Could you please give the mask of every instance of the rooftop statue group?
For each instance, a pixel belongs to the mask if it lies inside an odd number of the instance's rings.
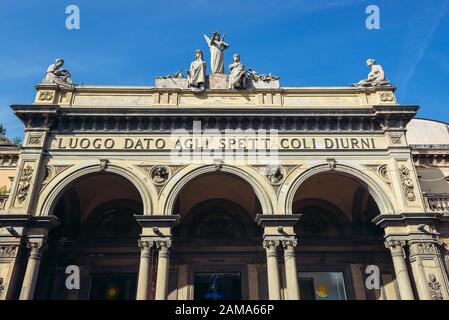
[[[269,82],[280,78],[270,73],[266,74],[259,74],[252,70],[247,68],[241,63],[239,53],[233,54],[233,63],[229,64],[228,89],[248,89],[250,83],[261,82],[271,83]],[[230,47],[228,43],[224,41],[225,35],[221,36],[217,31],[210,37],[203,35],[210,50],[210,67],[212,75],[224,75],[224,51]],[[206,72],[206,62],[204,59],[203,53],[199,48],[195,52],[195,60],[191,62],[190,66],[187,72],[187,87],[194,92],[203,92],[206,88],[207,79]],[[354,87],[367,87],[390,86],[390,81],[385,78],[385,74],[381,65],[378,65],[374,59],[368,59],[366,63],[371,69],[367,78],[353,84]],[[58,58],[47,69],[44,83],[53,83],[64,86],[73,86],[70,73],[67,69],[62,69],[64,63],[63,59]],[[157,78],[168,79],[183,78],[182,69],[173,74]]]
[[[256,81],[263,81],[278,80],[279,78],[271,74],[263,75],[257,73],[245,67],[240,61],[240,55],[237,53],[233,55],[233,63],[229,65],[229,89],[246,89],[248,79],[252,79]],[[221,36],[218,32],[214,32],[211,37],[204,35],[205,40],[209,47],[210,51],[210,66],[212,74],[224,74],[224,51],[230,47],[228,43],[224,41],[225,35]],[[206,63],[202,51],[198,49],[195,52],[195,60],[190,64],[190,68],[187,72],[187,84],[190,89],[195,92],[200,92],[205,90],[206,80]]]

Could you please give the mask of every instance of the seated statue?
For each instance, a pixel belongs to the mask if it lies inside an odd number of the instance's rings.
[[[52,64],[48,67],[45,79],[42,81],[49,83],[57,83],[61,84],[72,85],[73,83],[71,79],[70,80],[71,75],[69,71],[65,69],[61,69],[61,68],[64,64],[64,60],[59,58],[54,62],[56,63]]]
[[[197,49],[195,52],[195,61],[192,62],[188,71],[187,72],[187,84],[191,91],[196,92],[205,91],[206,75],[206,63],[203,59],[203,54],[201,50]]]
[[[233,63],[229,65],[229,88],[232,89],[245,89],[246,87],[246,75],[247,71],[244,66],[240,61],[240,57],[238,53],[237,53],[233,55]]]
[[[377,64],[375,59],[368,59],[366,63],[368,64],[366,65],[372,69],[368,75],[368,79],[365,79],[353,84],[351,86],[362,87],[386,86],[390,85],[390,81],[385,79],[385,75],[382,66]]]

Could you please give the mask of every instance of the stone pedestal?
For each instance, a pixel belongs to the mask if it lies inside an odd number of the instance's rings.
[[[224,74],[209,74],[207,78],[207,83],[206,88],[209,89],[229,89],[229,84],[228,75]]]

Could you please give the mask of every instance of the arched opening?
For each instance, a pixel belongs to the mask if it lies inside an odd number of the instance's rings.
[[[379,208],[363,182],[347,174],[335,171],[328,171],[313,175],[304,181],[294,194],[292,212],[296,214],[301,214],[301,218],[295,228],[299,244],[297,250],[300,292],[301,298],[318,300],[329,299],[369,299],[392,298],[398,294],[393,281],[394,272],[389,255],[383,244],[383,230],[373,224],[371,220],[380,213]],[[371,274],[364,273],[368,265],[374,265],[379,267],[381,288],[371,290],[365,286],[365,278]]]
[[[174,264],[174,269],[170,276],[169,299],[176,296],[187,299],[246,299],[257,293],[258,281],[251,283],[248,279],[258,279],[260,274],[259,265],[265,256],[261,245],[262,239],[262,231],[255,223],[255,215],[261,212],[261,205],[252,187],[242,179],[230,174],[221,172],[204,174],[197,177],[188,182],[181,190],[176,199],[173,213],[181,215],[181,222],[174,230],[174,244],[172,253]]]
[[[133,214],[143,213],[143,202],[139,192],[133,184],[125,178],[116,174],[103,172],[84,176],[76,180],[59,195],[53,214],[58,217],[60,224],[49,232],[48,248],[45,252],[43,258],[35,295],[35,299],[91,299],[98,300],[105,299],[110,300],[135,299],[137,275],[139,264],[139,250],[137,243],[141,230]],[[67,287],[66,280],[69,275],[65,273],[67,266],[75,266],[79,269],[80,283],[80,290],[71,290]]]

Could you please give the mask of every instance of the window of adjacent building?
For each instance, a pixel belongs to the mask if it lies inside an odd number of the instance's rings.
[[[342,272],[299,272],[299,285],[301,300],[347,300],[343,274]]]

